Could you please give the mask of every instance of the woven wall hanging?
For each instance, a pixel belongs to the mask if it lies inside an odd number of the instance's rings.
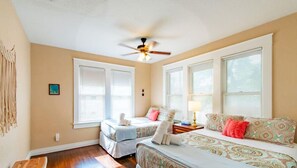
[[[17,122],[17,118],[16,97],[16,53],[14,48],[8,51],[0,40],[0,134],[4,135],[4,134],[8,132],[12,126],[16,126]]]

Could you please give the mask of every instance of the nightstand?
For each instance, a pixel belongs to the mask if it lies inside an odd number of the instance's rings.
[[[197,127],[182,125],[180,123],[178,124],[173,124],[173,134],[176,134],[183,133],[195,130],[202,129],[205,127],[201,125],[198,125]]]

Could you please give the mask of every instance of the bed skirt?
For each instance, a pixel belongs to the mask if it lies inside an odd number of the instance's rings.
[[[115,158],[119,158],[124,156],[136,153],[136,144],[141,141],[147,139],[152,137],[146,137],[138,138],[133,140],[129,140],[118,142],[115,141],[105,136],[103,132],[100,132],[100,146],[106,150],[111,156]]]

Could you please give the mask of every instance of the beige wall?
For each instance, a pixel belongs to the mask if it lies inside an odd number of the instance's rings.
[[[297,88],[296,90],[297,82],[297,74],[296,76],[297,68],[297,13],[283,18],[282,18],[243,32],[231,36],[208,44],[194,49],[167,60],[155,63],[151,66],[151,100],[152,105],[162,105],[162,66],[174,62],[195,56],[241,42],[270,33],[274,33],[273,40],[273,117],[280,117],[284,116],[289,117],[297,121]]]
[[[7,48],[11,48],[15,45],[17,56],[17,118],[17,127],[11,129],[11,131],[3,136],[0,136],[0,166],[5,168],[14,163],[15,160],[25,159],[30,149],[30,45],[19,21],[14,8],[10,0],[0,0],[0,39]]]
[[[135,111],[137,116],[143,116],[150,105],[150,91],[150,65],[141,63],[106,57],[52,47],[42,45],[32,44],[31,53],[32,57],[31,61],[32,69],[32,91],[31,136],[31,149],[46,147],[89,140],[98,139],[99,132],[99,128],[95,128],[73,129],[73,58],[78,58],[98,61],[135,67]],[[61,88],[61,96],[48,96],[48,83],[59,83]],[[60,132],[60,142],[54,142],[54,136],[56,132]],[[145,96],[141,97],[141,89],[145,89]]]

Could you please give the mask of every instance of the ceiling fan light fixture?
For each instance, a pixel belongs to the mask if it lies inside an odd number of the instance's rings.
[[[147,55],[145,58],[146,58],[146,61],[148,61],[152,59],[151,57]]]
[[[138,61],[142,62],[146,62],[152,59],[151,58],[147,53],[142,52],[142,54],[141,52],[138,58]]]
[[[146,54],[148,53],[142,52],[141,51],[140,56],[144,58],[145,57],[149,54]]]
[[[139,54],[137,60],[141,62],[147,62],[151,60],[152,59],[148,54],[166,55],[170,55],[171,53],[172,52],[156,51],[152,51],[151,49],[157,45],[158,45],[158,42],[154,41],[152,41],[148,44],[145,44],[145,43],[147,39],[143,37],[139,40],[141,40],[142,44],[138,45],[137,48],[133,47],[120,43],[121,46],[135,50],[137,51],[135,52],[130,53],[121,55],[123,56],[127,56],[140,53]]]

